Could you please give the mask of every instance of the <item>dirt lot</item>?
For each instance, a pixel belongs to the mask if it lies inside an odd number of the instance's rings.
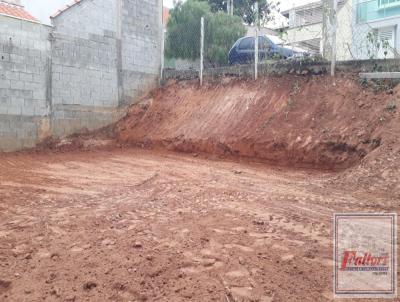
[[[61,140],[50,139],[34,150],[16,154],[0,154],[0,301],[221,301],[228,302],[251,301],[332,301],[332,225],[334,212],[397,212],[400,207],[400,117],[399,112],[400,88],[368,86],[360,83],[353,76],[341,75],[333,81],[327,76],[289,76],[247,81],[227,78],[200,88],[193,82],[172,83],[149,94],[138,104],[131,107],[124,119],[98,132],[82,134]]]
[[[332,215],[335,211],[396,210],[397,206],[388,200],[365,194],[353,194],[330,184],[336,174],[284,170],[259,164],[249,164],[200,158],[189,156],[129,149],[121,150],[28,155],[2,155],[0,163],[0,301],[251,301],[329,301],[332,297]]]

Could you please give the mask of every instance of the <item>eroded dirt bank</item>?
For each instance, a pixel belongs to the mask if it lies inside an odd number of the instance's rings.
[[[386,138],[382,130],[395,113],[385,109],[395,97],[392,90],[375,92],[370,88],[365,88],[352,76],[333,78],[325,76],[299,77],[294,76],[264,78],[256,82],[226,78],[218,83],[209,83],[199,89],[197,82],[182,82],[168,85],[164,88],[156,91],[137,105],[132,107],[127,117],[117,124],[116,133],[120,143],[151,147],[164,147],[170,150],[189,152],[201,152],[212,154],[263,160],[279,165],[335,169],[346,168],[357,163],[372,151],[381,145]]]

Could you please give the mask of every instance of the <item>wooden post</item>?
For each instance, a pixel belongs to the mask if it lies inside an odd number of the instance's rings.
[[[338,0],[332,0],[333,2],[333,8],[331,13],[332,19],[331,18],[332,22],[331,21],[332,27],[332,43],[331,47],[332,51],[331,58],[331,77],[335,76],[336,63],[337,49],[336,41],[337,29],[337,14]]]
[[[203,83],[203,77],[204,59],[204,17],[201,17],[201,35],[200,52],[200,84],[202,87]]]
[[[231,12],[230,10],[230,15],[233,16],[234,10],[234,2],[233,4],[234,0],[229,0],[231,1],[230,8]]]
[[[231,4],[231,0],[227,0],[227,14],[230,15],[231,10],[230,6]]]
[[[255,21],[255,53],[254,62],[255,68],[254,75],[256,81],[258,78],[258,63],[259,57],[258,40],[258,18],[259,20],[258,13],[258,2],[256,2],[255,5],[256,16]]]

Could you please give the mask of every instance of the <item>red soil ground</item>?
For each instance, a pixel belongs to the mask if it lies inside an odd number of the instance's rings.
[[[130,109],[126,117],[116,124],[98,132],[78,135],[61,141],[49,140],[36,150],[0,155],[0,301],[332,301],[332,218],[334,212],[397,212],[399,208],[400,175],[399,168],[399,117],[397,106],[400,95],[398,89],[377,91],[362,86],[353,77],[341,76],[333,80],[326,76],[310,77],[285,76],[248,82],[230,79],[200,87],[192,82],[172,83],[152,93]]]

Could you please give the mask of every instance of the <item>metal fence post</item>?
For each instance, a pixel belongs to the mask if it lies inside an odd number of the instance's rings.
[[[162,27],[161,40],[161,56],[160,79],[160,84],[163,80],[163,73],[165,65],[165,59],[164,55],[165,49],[165,36],[164,27]]]
[[[227,0],[227,13],[228,15],[232,15],[233,17],[233,11],[234,7],[233,0]]]
[[[333,2],[333,8],[331,13],[332,19],[331,17],[332,23],[332,40],[331,51],[332,49],[331,58],[331,76],[335,76],[336,63],[337,55],[336,34],[337,36],[337,13],[338,1],[336,0],[332,0]]]
[[[328,22],[330,17],[329,12],[329,6],[330,8],[329,0],[322,0],[323,5],[322,10],[323,8],[323,14],[322,31],[322,35],[320,47],[320,53],[323,58],[326,59],[328,58],[327,52],[329,40]]]
[[[258,13],[258,2],[256,2],[255,5],[256,16],[255,21],[255,58],[254,62],[255,67],[254,76],[256,81],[258,78],[258,63],[259,57],[258,52],[259,54],[258,43],[259,45],[258,40],[258,18],[259,20]]]
[[[201,17],[201,35],[200,52],[200,76],[199,74],[200,80],[200,84],[202,87],[203,83],[203,77],[204,59],[204,17]]]
[[[161,53],[160,64],[160,79],[159,83],[161,84],[163,80],[163,75],[165,64],[165,58],[164,54],[165,50],[165,32],[164,23],[163,4],[163,0],[160,1],[161,6],[160,10],[161,18],[161,22],[160,26],[161,30],[161,42],[160,49]]]

